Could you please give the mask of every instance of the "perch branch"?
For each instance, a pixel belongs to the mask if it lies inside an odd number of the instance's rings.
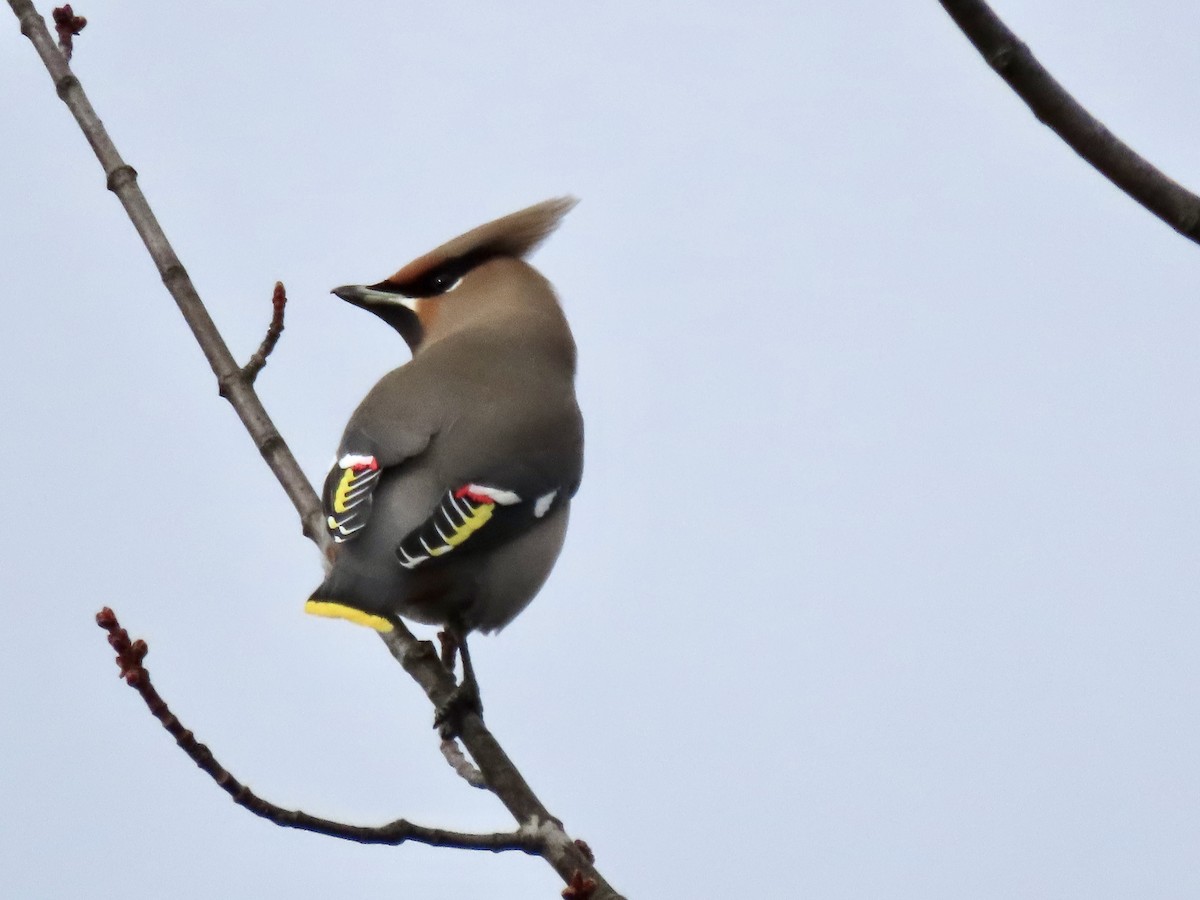
[[[136,181],[136,171],[122,159],[31,0],[7,0],[50,75],[60,98],[68,106],[104,169],[108,188],[117,195],[211,366],[223,396],[231,404],[299,514],[305,535],[327,556],[333,546],[324,526],[319,499],[262,405],[248,378],[238,367],[185,270],[163,232]],[[591,900],[623,900],[600,874],[587,856],[546,809],[477,714],[465,713],[460,738],[478,766],[489,788],[523,827],[536,827],[542,833],[542,856],[568,884],[578,872],[583,879],[597,882]],[[418,640],[398,622],[395,628],[381,637],[392,654],[437,707],[443,706],[456,685],[429,642]]]
[[[987,62],[1029,107],[1038,119],[1052,130],[1085,160],[1121,190],[1188,239],[1200,244],[1200,198],[1161,172],[1119,139],[1072,97],[1038,61],[1026,45],[997,17],[984,0],[939,0],[942,6]]]
[[[302,811],[285,809],[261,798],[223,767],[205,744],[199,742],[173,713],[152,684],[149,671],[142,662],[149,649],[144,640],[131,641],[112,609],[105,607],[96,616],[97,624],[108,632],[110,645],[117,651],[116,660],[122,679],[137,691],[150,711],[197,766],[211,777],[239,806],[279,826],[308,831],[365,844],[399,845],[411,841],[435,846],[497,852],[518,850],[531,854],[541,854],[543,840],[537,829],[524,829],[509,833],[469,834],[418,825],[402,819],[377,827],[351,825],[313,816]]]

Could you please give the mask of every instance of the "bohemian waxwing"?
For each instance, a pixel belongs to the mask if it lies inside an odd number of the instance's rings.
[[[543,585],[563,545],[571,498],[579,486],[582,470],[583,423],[574,392],[576,346],[550,283],[523,259],[551,233],[576,200],[552,199],[476,228],[427,253],[378,284],[338,287],[333,294],[380,317],[399,332],[413,352],[411,360],[380,379],[351,416],[322,492],[326,524],[338,547],[330,573],[306,603],[306,611],[390,631],[394,615],[445,627],[454,636],[502,628],[524,608]]]

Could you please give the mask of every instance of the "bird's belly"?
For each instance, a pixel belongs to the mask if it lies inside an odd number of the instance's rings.
[[[530,528],[486,553],[475,576],[474,591],[463,614],[469,628],[487,632],[503,628],[524,609],[543,586],[562,549],[569,515],[569,502],[565,502],[544,518],[536,521]]]

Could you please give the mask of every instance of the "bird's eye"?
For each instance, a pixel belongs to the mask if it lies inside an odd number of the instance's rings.
[[[462,277],[458,272],[451,270],[446,270],[432,274],[429,279],[430,295],[437,295],[447,293],[453,290],[461,283]]]
[[[479,264],[479,259],[469,256],[442,261],[440,265],[402,282],[392,281],[385,282],[383,288],[410,298],[433,298],[455,290],[461,283],[464,277]]]

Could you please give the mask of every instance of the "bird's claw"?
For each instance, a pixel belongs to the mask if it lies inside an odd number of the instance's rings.
[[[448,699],[437,708],[434,719],[434,726],[443,740],[452,740],[461,734],[463,716],[471,712],[482,718],[483,710],[478,684],[464,682],[456,687]]]

